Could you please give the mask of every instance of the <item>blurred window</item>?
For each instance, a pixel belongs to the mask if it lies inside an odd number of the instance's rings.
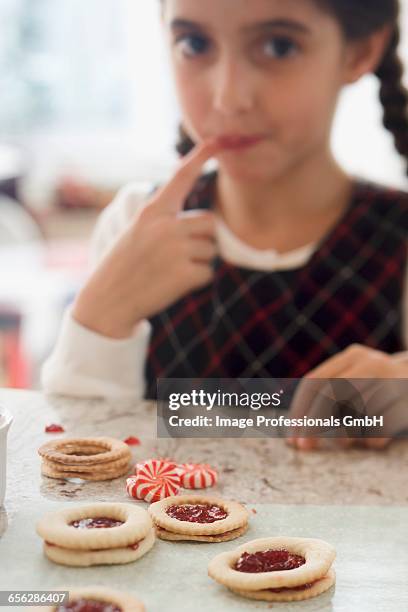
[[[131,179],[136,166],[141,179],[155,174],[155,168],[172,161],[177,113],[160,25],[159,1],[153,0],[0,0],[0,22],[3,26],[0,41],[0,139],[22,146],[30,157],[30,173],[46,184],[63,171],[80,172],[92,179],[105,179],[115,184]]]
[[[0,129],[3,134],[14,134],[42,126],[54,126],[60,124],[112,124],[124,122],[129,118],[130,103],[126,39],[123,35],[126,21],[126,2],[113,0],[0,0],[0,21],[2,25],[2,35],[0,39],[0,88],[2,95],[0,110]]]

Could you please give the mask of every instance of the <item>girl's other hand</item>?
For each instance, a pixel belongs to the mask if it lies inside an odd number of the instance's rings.
[[[298,418],[305,416],[316,417],[329,416],[320,414],[315,402],[317,395],[322,393],[324,387],[328,386],[327,379],[361,379],[353,381],[353,385],[358,387],[361,397],[373,397],[376,390],[375,402],[370,402],[368,417],[380,415],[393,404],[397,404],[401,390],[400,379],[406,379],[408,375],[408,367],[407,354],[398,357],[358,344],[353,344],[345,350],[330,358],[306,375],[300,384],[291,406],[289,417]],[[337,440],[342,447],[347,448],[357,446],[379,450],[385,448],[391,441],[391,437],[376,438],[372,437],[362,438],[342,437]],[[323,438],[309,436],[295,435],[285,439],[289,445],[300,450],[309,451],[317,450],[321,445]],[[401,422],[401,410],[396,408],[394,422],[390,425],[397,431],[401,431],[408,426],[408,422]],[[390,379],[389,383],[381,382],[382,379]],[[393,386],[392,379],[398,379]]]
[[[182,212],[184,202],[201,173],[202,165],[214,155],[221,145],[213,140],[199,145],[183,159],[173,178],[152,197],[140,214],[122,235],[113,248],[93,273],[75,300],[72,313],[76,321],[99,334],[118,339],[130,337],[136,324],[143,319],[153,316],[190,292],[211,283],[213,275],[211,263],[217,252],[215,237],[215,222],[213,213],[206,211],[192,211]]]

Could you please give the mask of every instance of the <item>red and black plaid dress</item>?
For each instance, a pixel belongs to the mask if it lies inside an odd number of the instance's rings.
[[[336,226],[320,243],[307,263],[299,268],[269,272],[243,268],[217,258],[214,263],[215,277],[211,285],[190,294],[151,319],[152,333],[146,366],[147,398],[156,397],[156,378],[299,378],[325,360],[355,342],[390,353],[405,349],[403,335],[403,314],[404,280],[407,266],[408,194],[358,179],[349,206]],[[212,173],[200,178],[185,204],[185,209],[211,209],[216,174]]]

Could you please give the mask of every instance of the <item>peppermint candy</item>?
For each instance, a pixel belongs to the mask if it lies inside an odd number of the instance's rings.
[[[151,503],[161,500],[167,497],[177,495],[181,487],[180,474],[178,467],[175,463],[159,459],[151,459],[136,465],[136,474],[128,478],[126,482],[126,489],[129,496],[137,499],[144,500]]]
[[[178,465],[181,478],[181,487],[188,489],[201,489],[214,486],[218,480],[218,472],[206,464],[197,464],[187,463]]]

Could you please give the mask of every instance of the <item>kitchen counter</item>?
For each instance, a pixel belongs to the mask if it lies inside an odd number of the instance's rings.
[[[65,437],[108,435],[122,439],[132,435],[137,436],[142,443],[132,448],[134,462],[154,456],[171,457],[178,461],[208,462],[219,470],[219,484],[210,492],[245,503],[253,512],[247,540],[275,533],[327,538],[338,548],[338,574],[344,573],[334,592],[304,604],[272,606],[286,610],[312,610],[340,612],[380,610],[397,612],[408,609],[408,600],[398,573],[408,562],[406,549],[408,490],[408,442],[400,440],[381,452],[360,449],[319,451],[315,453],[304,453],[290,449],[281,439],[156,439],[156,412],[153,403],[82,401],[63,398],[45,398],[41,393],[0,390],[0,405],[9,409],[15,418],[9,433],[8,478],[5,507],[0,510],[0,559],[7,554],[9,561],[6,576],[0,571],[0,588],[53,588],[62,584],[85,584],[111,576],[110,584],[142,594],[143,586],[149,583],[145,596],[148,610],[158,610],[166,601],[166,610],[232,610],[267,609],[269,604],[242,600],[207,579],[205,569],[202,576],[192,577],[181,609],[180,593],[171,600],[171,582],[178,559],[187,572],[197,556],[205,563],[216,554],[241,544],[242,540],[213,545],[157,543],[152,552],[135,564],[113,568],[106,567],[81,570],[55,566],[42,557],[40,539],[35,535],[34,522],[43,512],[67,503],[89,501],[130,501],[125,492],[124,478],[98,483],[56,480],[41,476],[38,446],[62,434],[46,434],[43,427],[54,422],[65,426]],[[151,571],[164,571],[168,563],[168,578],[161,591],[151,585]],[[198,607],[204,592],[210,597],[205,608]],[[25,574],[31,563],[36,568],[35,579]],[[359,553],[365,558],[360,563]]]
[[[15,417],[9,435],[9,481],[6,501],[7,511],[12,511],[23,503],[41,496],[47,499],[80,501],[89,498],[104,500],[123,500],[123,479],[100,483],[74,483],[40,477],[40,460],[36,450],[45,442],[58,436],[44,433],[44,427],[51,422],[64,425],[66,437],[108,435],[122,439],[130,435],[138,436],[142,445],[133,448],[135,461],[152,457],[171,457],[180,462],[207,462],[217,467],[220,473],[220,483],[213,491],[246,503],[369,505],[408,505],[408,491],[406,475],[408,471],[408,441],[395,441],[386,451],[370,451],[362,449],[320,451],[315,453],[306,453],[291,449],[280,439],[156,439],[156,408],[151,402],[143,402],[136,406],[127,401],[107,403],[95,400],[83,401],[61,398],[46,399],[41,393],[2,390],[0,394],[0,405],[6,406]]]

